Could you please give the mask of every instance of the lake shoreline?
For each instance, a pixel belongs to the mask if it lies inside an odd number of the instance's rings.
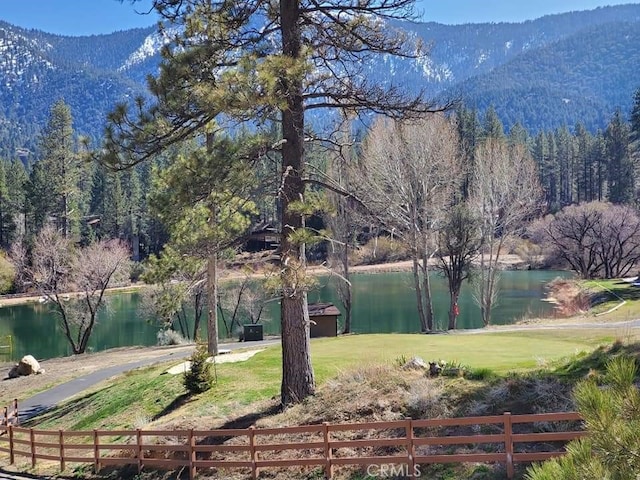
[[[367,274],[401,272],[411,271],[413,264],[411,260],[376,264],[358,265],[350,266],[350,274]],[[42,296],[38,295],[30,295],[13,294],[9,295],[0,295],[0,308],[36,303],[41,303]],[[529,268],[529,264],[523,260],[520,256],[513,254],[502,255],[499,264],[500,268],[506,270],[525,270]],[[144,283],[135,283],[127,286],[109,288],[105,293],[120,293],[137,292],[150,286]],[[313,275],[332,275],[332,269],[323,264],[320,265],[309,265],[308,272]],[[235,270],[228,270],[225,272],[221,272],[220,279],[222,281],[244,278],[246,275]],[[254,278],[264,277],[265,272],[257,271],[249,275]],[[69,293],[72,297],[75,293]],[[434,266],[437,262],[433,260]]]

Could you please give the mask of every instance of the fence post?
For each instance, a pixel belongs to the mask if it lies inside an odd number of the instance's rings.
[[[415,456],[414,445],[414,440],[413,423],[411,419],[406,421],[405,431],[408,442],[407,446],[408,462],[408,467],[410,470],[408,476],[410,478],[416,478],[417,473],[416,470]]]
[[[256,460],[257,462],[257,455],[255,447],[255,427],[250,425],[249,429],[249,439],[250,455],[250,459],[252,466],[252,471],[251,475],[253,480],[256,480],[258,475],[258,470]]]
[[[196,468],[194,464],[196,460],[196,453],[194,448],[195,446],[195,438],[193,433],[193,429],[189,430],[188,440],[189,448],[188,452],[189,456],[189,476],[190,480],[194,480],[196,475]]]
[[[3,419],[1,424],[0,425],[8,425],[9,423],[8,411],[8,407],[4,407],[3,415]]]
[[[143,466],[143,461],[142,442],[142,438],[141,429],[137,428],[139,429],[136,429],[136,437],[137,457],[138,473],[141,473]]]
[[[8,425],[9,445],[9,455],[10,465],[13,465],[15,461],[14,446],[14,436],[13,427],[12,425]]]
[[[513,459],[514,447],[512,439],[512,418],[510,412],[504,412],[504,431],[505,443],[506,459],[506,463],[507,479],[512,480],[514,477],[514,470]]]
[[[64,432],[60,428],[59,433],[59,449],[60,467],[60,471],[64,471],[66,466],[64,456],[65,456],[64,447]]]
[[[97,475],[99,473],[101,468],[100,459],[99,437],[98,432],[95,428],[93,431],[94,455],[94,470]]]
[[[36,464],[36,451],[35,440],[35,436],[33,428],[29,428],[30,438],[31,458],[32,467],[35,468]]]
[[[332,450],[330,445],[330,441],[329,422],[323,422],[323,438],[324,444],[325,466],[325,476],[327,480],[331,480],[333,475],[332,458]]]
[[[14,420],[16,425],[20,424],[19,423],[19,417],[18,404],[18,400],[16,399],[14,399]]]

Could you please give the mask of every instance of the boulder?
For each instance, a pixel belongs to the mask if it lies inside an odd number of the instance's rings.
[[[41,368],[38,362],[32,355],[27,355],[22,358],[18,364],[17,364],[9,371],[8,376],[10,378],[16,378],[20,376],[28,376],[34,374],[44,373],[44,369]]]
[[[20,376],[18,372],[18,364],[15,364],[8,373],[8,378],[11,379],[16,378]]]
[[[424,360],[422,358],[418,357],[413,357],[408,361],[404,364],[402,368],[408,370],[426,370],[428,367]]]
[[[17,366],[19,375],[24,376],[35,374],[40,370],[40,366],[37,360],[31,355],[25,355],[20,361]]]
[[[441,373],[443,368],[442,367],[438,362],[429,362],[429,375],[433,377],[435,376],[439,376]]]

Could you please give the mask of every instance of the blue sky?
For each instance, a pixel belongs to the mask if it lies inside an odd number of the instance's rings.
[[[25,28],[33,28],[64,35],[84,35],[105,33],[132,28],[153,25],[156,18],[152,15],[143,15],[135,12],[145,12],[150,9],[151,0],[142,0],[132,5],[130,0],[50,0],[0,0],[0,19]],[[554,0],[417,0],[418,8],[424,12],[424,20],[449,24],[487,22],[520,21],[537,18],[544,15],[569,11],[592,9],[600,6],[630,3],[638,3],[638,1]]]

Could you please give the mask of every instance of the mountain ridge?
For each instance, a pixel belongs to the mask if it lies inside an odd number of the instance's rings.
[[[640,64],[640,36],[635,31],[640,21],[640,3],[545,16],[519,23],[470,23],[459,25],[445,25],[434,22],[395,22],[431,46],[430,57],[416,61],[386,58],[367,66],[370,79],[376,82],[402,84],[410,88],[423,89],[434,98],[460,98],[468,105],[483,110],[491,104],[507,127],[519,122],[531,131],[554,128],[562,124],[574,125],[580,118],[592,130],[602,128],[615,108],[629,109],[634,89],[634,67]],[[124,30],[110,34],[70,37],[14,26],[0,19],[0,155],[10,155],[18,148],[36,148],[38,130],[46,121],[51,104],[61,97],[71,106],[77,132],[97,141],[101,136],[106,115],[118,103],[146,94],[146,76],[157,72],[160,60],[158,52],[166,40],[153,27]]]

